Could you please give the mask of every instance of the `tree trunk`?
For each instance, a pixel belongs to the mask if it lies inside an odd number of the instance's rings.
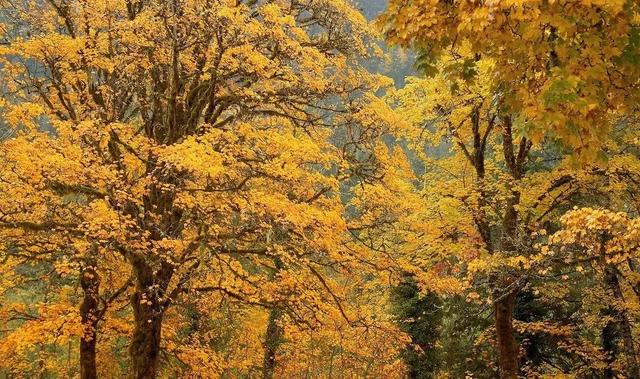
[[[83,329],[83,334],[80,341],[80,375],[81,379],[97,379],[96,358],[96,347],[98,316],[99,312],[98,308],[99,304],[99,289],[100,279],[95,267],[96,263],[94,259],[89,259],[80,274],[80,283],[84,293],[83,301],[80,306],[80,312]]]
[[[132,305],[134,316],[134,323],[135,327],[130,347],[130,355],[132,362],[132,377],[136,379],[153,379],[157,377],[159,362],[162,322],[162,312],[158,309],[154,299],[147,299],[141,295],[143,293],[137,290],[132,297]],[[142,304],[141,300],[146,300]]]
[[[515,338],[513,326],[513,313],[516,295],[515,293],[510,293],[495,303],[495,324],[499,351],[500,365],[500,377],[504,379],[516,379],[518,372],[518,346]]]
[[[624,350],[627,362],[627,377],[630,379],[640,379],[640,367],[638,364],[637,354],[634,344],[631,326],[625,310],[616,308],[615,311],[615,315],[619,325],[619,330],[623,340]],[[617,274],[615,268],[609,265],[605,270],[605,281],[611,293],[618,303],[624,303],[624,298]]]
[[[504,379],[516,379],[518,374],[518,360],[519,346],[516,340],[513,327],[513,315],[518,289],[512,288],[514,279],[509,277],[507,273],[502,273],[503,278],[497,280],[498,287],[494,289],[494,298],[498,299],[495,305],[495,324],[499,351],[500,365],[500,377]],[[513,195],[508,204],[503,221],[503,234],[501,244],[504,251],[512,253],[517,250],[516,246],[518,215],[516,207],[520,200],[520,193],[513,190]]]
[[[618,337],[615,319],[615,309],[611,306],[609,306],[603,316],[608,316],[613,318],[614,320],[607,322],[607,323],[602,330],[602,349],[605,354],[605,360],[606,366],[603,373],[605,379],[614,379],[616,376],[613,369],[613,363],[615,362],[617,354],[617,345],[616,341]]]
[[[280,324],[280,321],[282,313],[278,308],[275,308],[270,311],[269,321],[266,334],[264,348],[265,347],[263,369],[263,379],[273,379],[276,366],[276,359],[277,349],[282,342],[284,330]]]
[[[131,302],[134,318],[134,329],[129,351],[131,360],[131,376],[135,379],[153,379],[157,377],[159,365],[162,323],[165,310],[163,300],[165,289],[171,278],[171,270],[167,270],[164,266],[160,271],[156,271],[141,258],[136,256],[131,256],[136,282],[135,291],[132,295]]]

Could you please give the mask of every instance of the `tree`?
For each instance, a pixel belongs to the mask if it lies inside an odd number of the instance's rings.
[[[582,208],[569,212],[562,218],[563,228],[550,238],[550,243],[557,248],[548,253],[552,255],[557,254],[573,264],[587,265],[592,270],[602,284],[607,302],[602,304],[611,304],[603,311],[607,321],[603,327],[603,349],[608,361],[605,371],[605,376],[612,376],[613,366],[617,353],[615,343],[617,339],[616,334],[621,336],[626,364],[625,374],[630,378],[640,377],[640,369],[636,344],[633,335],[633,327],[629,317],[629,308],[638,301],[637,292],[635,297],[627,298],[624,292],[635,292],[637,283],[633,280],[628,281],[624,278],[635,274],[635,261],[637,257],[638,240],[637,233],[638,222],[624,213],[588,208]]]
[[[503,364],[502,371],[513,370],[518,354],[511,320],[519,283],[516,275],[506,266],[503,271],[497,269],[506,257],[515,255],[527,243],[521,240],[523,229],[519,224],[517,207],[520,203],[520,194],[517,188],[523,178],[527,161],[532,145],[526,137],[522,137],[518,143],[514,143],[514,131],[511,117],[503,114],[492,93],[491,83],[485,80],[469,85],[462,79],[452,81],[443,75],[432,80],[413,80],[407,87],[391,98],[417,127],[411,141],[426,164],[434,167],[427,167],[425,182],[429,185],[430,202],[439,203],[436,197],[448,198],[458,203],[454,207],[441,214],[461,220],[458,226],[452,226],[448,233],[428,236],[446,245],[452,245],[447,251],[455,251],[460,248],[459,242],[468,245],[467,261],[480,260],[489,255],[492,262],[478,271],[485,271],[491,283],[490,291],[495,303],[496,332],[501,355],[510,357],[508,362]],[[454,146],[450,157],[437,160],[425,155],[426,146],[441,144],[442,139],[449,139]],[[491,62],[479,62],[479,78],[488,77],[493,67]],[[463,258],[456,255],[444,258],[450,262]]]
[[[450,107],[443,106],[439,117],[445,118],[451,136],[476,172],[477,194],[468,198],[478,202],[471,214],[487,251],[492,255],[518,255],[523,251],[531,251],[531,241],[525,238],[531,230],[521,203],[522,190],[533,147],[551,140],[560,140],[582,162],[602,155],[601,145],[607,140],[611,124],[607,119],[609,112],[633,109],[638,100],[629,94],[637,83],[636,2],[516,2],[391,1],[388,10],[378,21],[389,42],[420,49],[419,67],[431,76],[439,72],[448,79],[454,89],[465,88],[456,81],[483,82],[487,90],[474,100],[460,103],[466,119],[453,119]],[[517,275],[502,272],[491,276],[495,306],[495,317],[502,378],[516,378],[518,371],[518,347],[514,338],[512,317],[518,288],[523,284]],[[502,185],[506,200],[501,203],[500,227],[496,227],[487,211],[492,204],[489,196],[494,189],[487,186],[486,154],[502,150],[502,167],[507,175]],[[493,130],[502,135],[497,150],[489,147]],[[471,134],[461,134],[458,129],[469,122]],[[478,63],[485,61],[492,65],[488,71]]]
[[[466,287],[469,300],[493,304],[496,340],[503,376],[516,375],[521,355],[521,348],[515,337],[516,329],[513,319],[521,292],[531,282],[531,267],[535,265],[535,245],[541,237],[537,232],[556,221],[556,216],[576,202],[581,193],[571,187],[576,183],[570,173],[573,156],[549,140],[535,146],[523,132],[523,124],[514,123],[514,118],[501,107],[500,96],[495,94],[491,81],[494,63],[488,59],[475,62],[476,79],[457,75],[461,72],[447,68],[461,56],[466,56],[462,47],[456,54],[445,59],[440,66],[442,73],[433,78],[410,79],[406,87],[388,98],[415,128],[407,137],[409,146],[424,165],[424,187],[425,215],[433,221],[421,238],[427,246],[425,254],[437,257],[432,263],[441,270],[445,267]],[[528,305],[520,302],[521,308]]]

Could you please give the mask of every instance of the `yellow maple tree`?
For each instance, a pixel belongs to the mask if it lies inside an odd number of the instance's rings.
[[[328,317],[326,308],[337,307],[339,317],[349,318],[334,279],[356,261],[345,245],[350,239],[344,197],[354,186],[340,183],[375,182],[390,165],[387,148],[380,137],[394,128],[390,108],[374,94],[391,82],[362,68],[359,59],[379,53],[366,19],[348,1],[126,0],[55,0],[51,1],[0,2],[3,16],[2,77],[6,98],[1,113],[16,135],[2,144],[0,220],[4,250],[13,263],[41,261],[43,270],[53,266],[67,282],[79,274],[84,299],[80,305],[62,298],[48,299],[74,320],[75,330],[64,331],[65,342],[80,335],[81,377],[95,377],[98,330],[115,303],[130,302],[129,370],[135,378],[149,378],[157,376],[166,335],[176,335],[179,324],[164,325],[175,317],[168,311],[182,299],[212,292],[255,306],[276,310],[290,318],[314,324],[314,318]],[[52,312],[37,306],[28,311],[34,317],[50,317],[69,326]],[[22,323],[16,331],[26,333],[30,325]],[[30,355],[35,345],[23,346]]]

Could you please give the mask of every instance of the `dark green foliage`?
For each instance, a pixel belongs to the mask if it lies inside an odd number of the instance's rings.
[[[436,342],[440,336],[439,332],[442,320],[442,303],[438,296],[432,294],[422,295],[413,277],[407,276],[404,282],[395,288],[392,295],[393,307],[393,312],[401,329],[410,335],[412,342],[403,352],[403,357],[409,369],[409,377],[413,379],[419,379],[434,378],[439,368],[438,350],[436,346]]]

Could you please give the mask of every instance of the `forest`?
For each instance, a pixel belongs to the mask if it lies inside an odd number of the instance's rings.
[[[373,379],[571,378],[640,379],[640,0],[0,0],[0,379],[34,378]]]

